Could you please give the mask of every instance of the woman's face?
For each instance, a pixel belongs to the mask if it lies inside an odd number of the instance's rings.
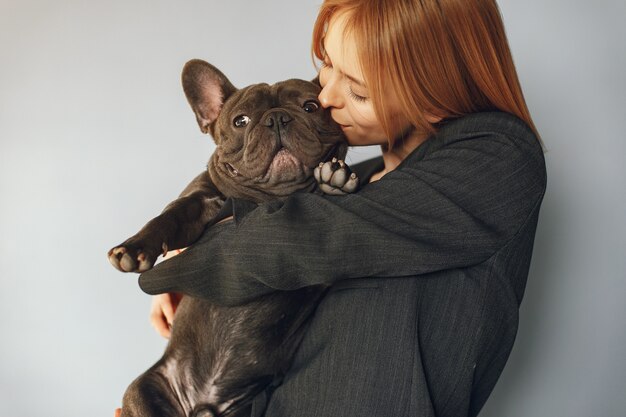
[[[387,136],[383,130],[382,126],[375,114],[372,102],[359,65],[356,46],[352,36],[344,36],[346,14],[342,13],[334,16],[329,23],[328,29],[324,41],[324,47],[326,54],[319,76],[320,83],[322,88],[319,98],[321,105],[325,108],[330,108],[331,116],[341,126],[350,145],[374,145],[387,143]],[[385,103],[388,107],[392,120],[398,120],[397,133],[403,132],[410,128],[410,124],[406,118],[400,116],[399,104],[391,95],[385,98]]]

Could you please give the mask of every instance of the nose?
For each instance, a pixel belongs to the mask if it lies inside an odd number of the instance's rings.
[[[270,128],[275,127],[285,127],[289,122],[294,119],[286,112],[281,110],[276,110],[269,113],[265,116],[264,125]]]
[[[318,100],[319,100],[323,108],[327,108],[331,107],[335,108],[339,108],[343,107],[343,103],[336,78],[333,74],[328,77],[327,81],[318,96]]]

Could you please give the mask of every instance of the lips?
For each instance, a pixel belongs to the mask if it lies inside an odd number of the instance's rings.
[[[352,126],[350,125],[342,124],[342,123],[335,121],[339,126],[342,130],[348,128]]]
[[[343,128],[344,127],[348,127],[350,126],[339,122],[338,121],[333,119],[335,122],[336,123],[341,127]]]
[[[335,122],[336,123],[343,129],[343,128],[350,127],[350,125],[344,124],[337,120],[333,111],[331,111],[331,117]]]

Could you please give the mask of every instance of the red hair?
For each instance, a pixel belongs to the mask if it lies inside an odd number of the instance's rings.
[[[352,35],[357,47],[361,67],[377,117],[388,134],[395,131],[385,109],[383,93],[391,88],[400,103],[403,114],[417,128],[430,133],[436,132],[436,125],[426,120],[427,113],[447,119],[477,112],[498,110],[510,113],[525,121],[541,141],[526,104],[515,68],[498,6],[493,0],[324,0],[313,30],[312,54],[320,60],[324,60],[324,37],[331,18],[337,13],[346,13],[346,30]]]

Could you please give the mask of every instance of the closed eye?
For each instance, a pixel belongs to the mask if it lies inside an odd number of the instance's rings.
[[[347,88],[347,92],[350,97],[354,100],[358,102],[364,102],[368,100],[368,98],[357,94],[353,91],[350,85],[348,85]]]

